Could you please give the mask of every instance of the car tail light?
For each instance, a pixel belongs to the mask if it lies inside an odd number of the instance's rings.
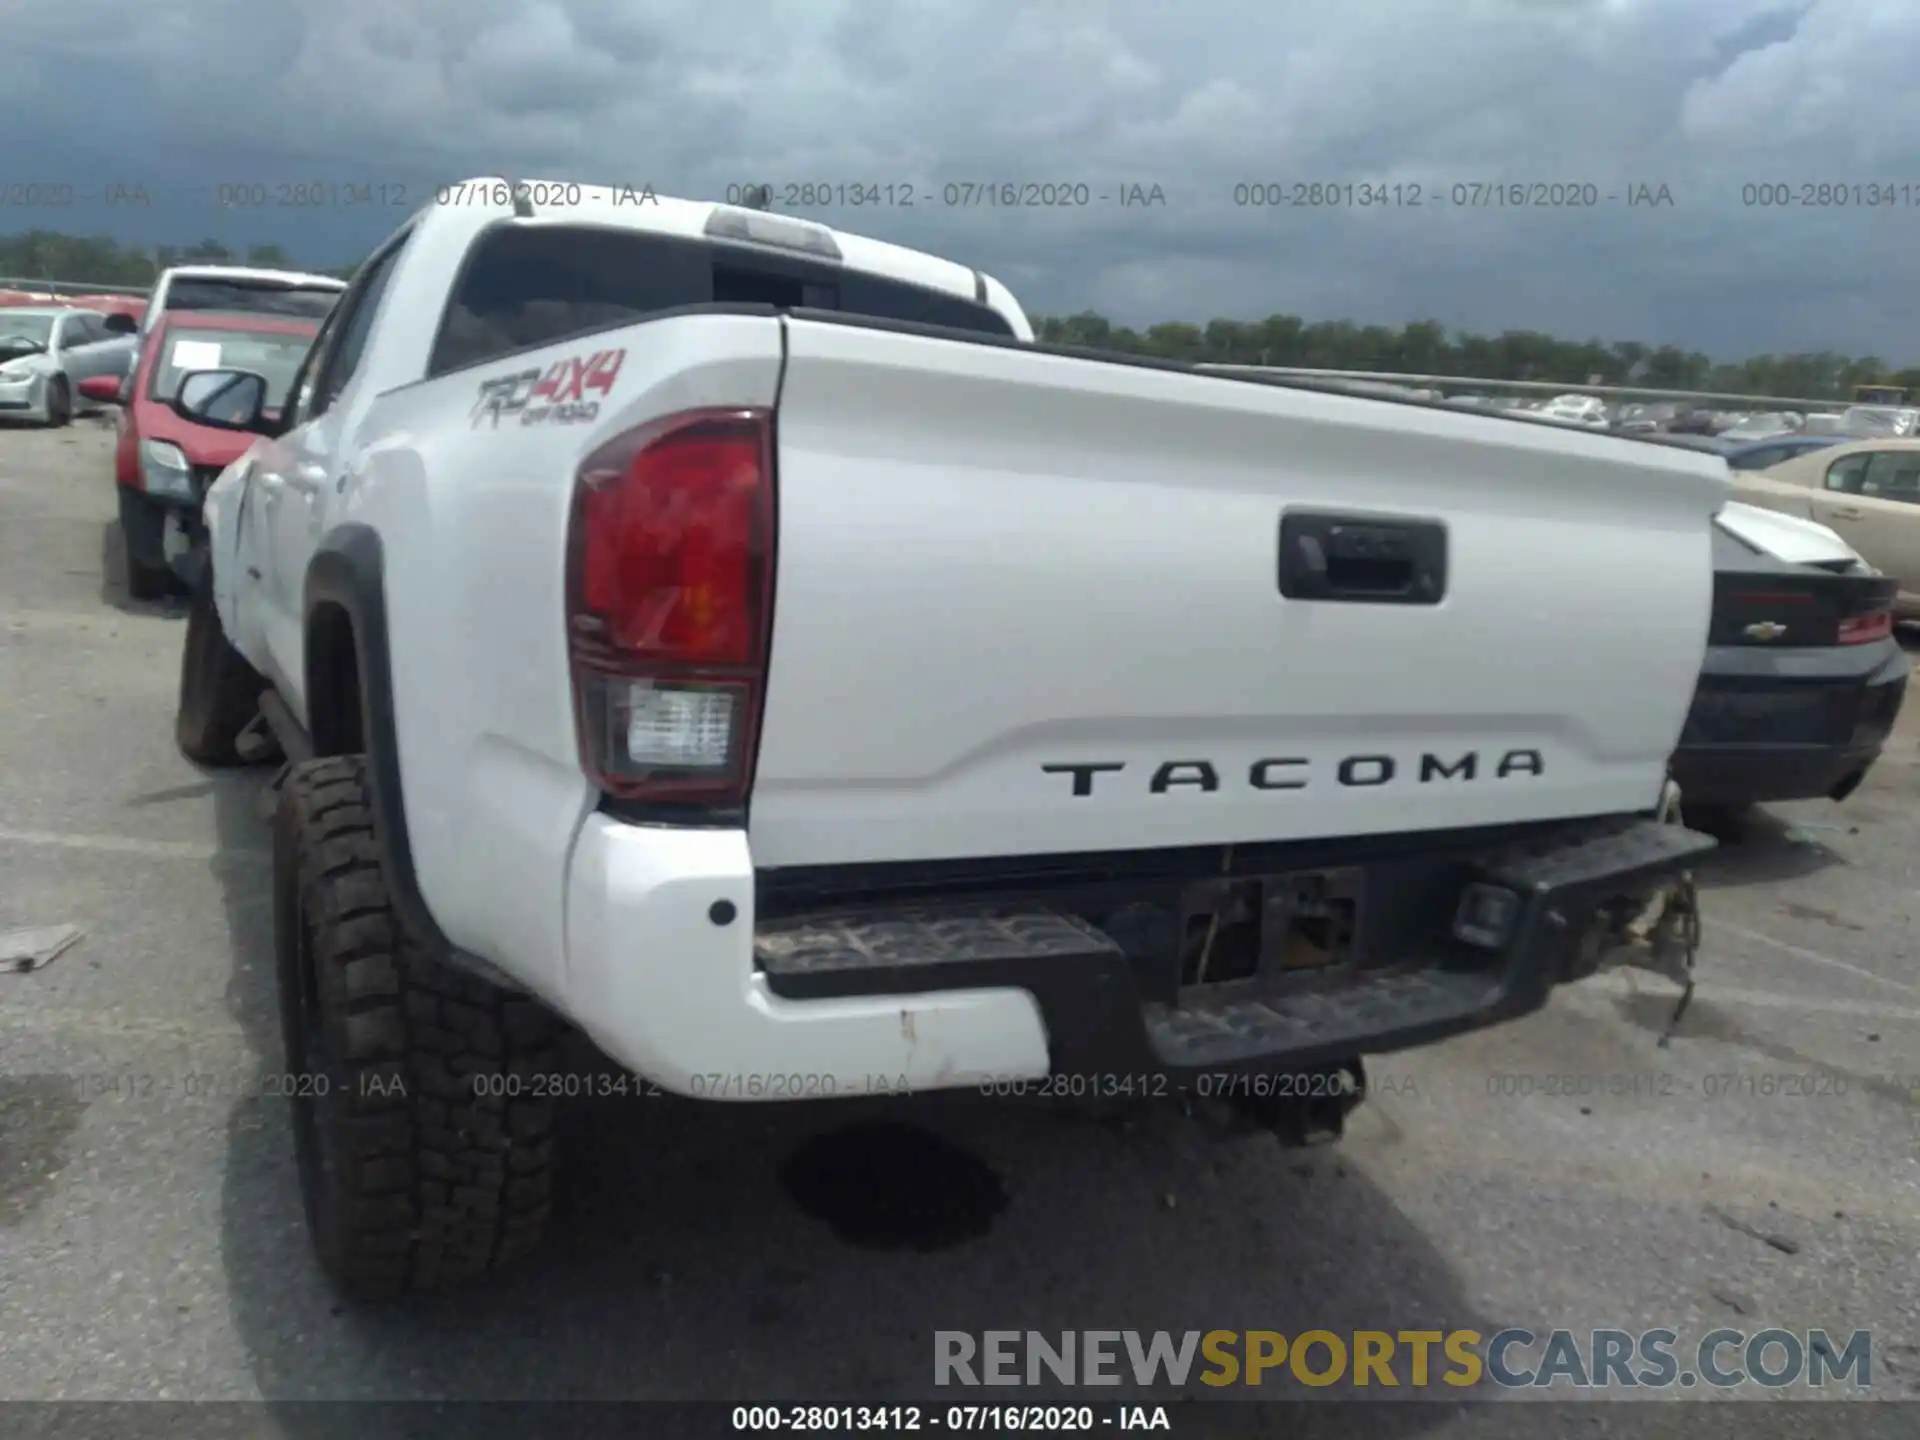
[[[602,791],[623,798],[716,806],[743,805],[751,785],[770,634],[774,536],[773,420],[769,410],[697,409],[665,417],[612,440],[584,460],[577,476],[570,534],[567,618],[578,735],[583,768]]]
[[[1837,644],[1859,644],[1887,638],[1892,632],[1892,615],[1889,609],[1862,615],[1845,617],[1840,621]]]

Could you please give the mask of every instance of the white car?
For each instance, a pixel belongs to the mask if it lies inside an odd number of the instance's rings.
[[[71,306],[0,307],[0,417],[22,417],[53,428],[69,424],[75,412],[81,382],[94,377],[125,375],[132,355],[129,339],[134,322],[129,318]]]
[[[347,287],[347,282],[334,276],[281,269],[208,263],[178,265],[163,271],[154,284],[141,324],[142,335],[150,333],[165,312],[183,309],[237,313],[276,314],[309,319],[323,319]]]
[[[1764,412],[1749,415],[1717,432],[1720,438],[1734,442],[1771,438],[1798,433],[1805,418],[1795,412]]]
[[[1012,294],[970,267],[784,216],[594,187],[483,180],[453,188],[476,203],[426,207],[370,258],[318,336],[282,416],[260,419],[264,379],[228,370],[187,376],[176,410],[261,436],[207,493],[210,572],[188,620],[177,736],[189,757],[231,763],[262,717],[288,759],[275,830],[275,933],[300,1175],[321,1263],[347,1293],[370,1297],[471,1276],[531,1245],[548,1214],[557,1019],[580,1029],[620,1068],[613,1092],[775,1102],[1106,1076],[1138,1097],[1272,1096],[1249,1104],[1288,1140],[1329,1138],[1361,1092],[1361,1058],[1505,1020],[1584,972],[1712,841],[1653,818],[1703,661],[1726,468],[1716,456],[1400,401],[1040,347]]]
[[[1556,396],[1532,413],[1535,417],[1565,424],[1601,429],[1607,428],[1610,423],[1609,409],[1605,401],[1598,397],[1576,394]]]

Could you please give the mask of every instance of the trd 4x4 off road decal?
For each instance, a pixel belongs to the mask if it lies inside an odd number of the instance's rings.
[[[535,368],[483,381],[471,417],[474,429],[487,422],[496,429],[503,417],[518,416],[521,425],[586,423],[598,417],[599,402],[588,395],[609,396],[624,360],[624,348],[561,359],[544,369]]]

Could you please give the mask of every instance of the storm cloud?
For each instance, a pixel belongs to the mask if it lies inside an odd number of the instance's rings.
[[[1738,0],[1373,0],[1342,6],[1255,0],[336,0],[276,4],[175,0],[159,7],[73,0],[0,7],[0,122],[6,125],[4,181],[73,184],[74,206],[0,210],[0,229],[105,230],[140,241],[276,242],[316,265],[352,261],[407,214],[355,190],[306,208],[272,204],[277,185],[389,186],[384,198],[416,204],[437,184],[479,174],[579,180],[713,199],[744,182],[859,187],[882,203],[806,210],[829,223],[938,251],[993,272],[1039,313],[1095,308],[1128,323],[1290,314],[1673,342],[1721,355],[1827,348],[1915,360],[1912,258],[1920,241],[1920,91],[1910,83],[1920,12],[1909,0],[1833,0],[1758,10]],[[1507,182],[1590,188],[1592,207],[1556,208],[1484,203]],[[1085,205],[945,203],[1007,182],[1052,185]],[[1257,184],[1290,196],[1296,183],[1336,187],[1342,203],[1305,207],[1236,205]],[[1758,204],[1820,184],[1852,203],[1878,184],[1895,203]],[[218,205],[223,186],[267,185],[269,204]],[[149,203],[107,205],[109,188],[136,184]],[[1347,204],[1347,185],[1396,203]]]

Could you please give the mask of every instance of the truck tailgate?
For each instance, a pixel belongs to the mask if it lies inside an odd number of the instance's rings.
[[[1654,804],[1702,665],[1711,599],[1710,525],[1728,490],[1719,458],[1602,434],[856,325],[792,318],[778,417],[778,544],[771,663],[749,825],[756,865],[768,867],[1111,850],[1450,828],[1632,811]],[[1373,535],[1444,535],[1445,577],[1436,604],[1288,598],[1281,593],[1282,516],[1307,510],[1383,527]]]

